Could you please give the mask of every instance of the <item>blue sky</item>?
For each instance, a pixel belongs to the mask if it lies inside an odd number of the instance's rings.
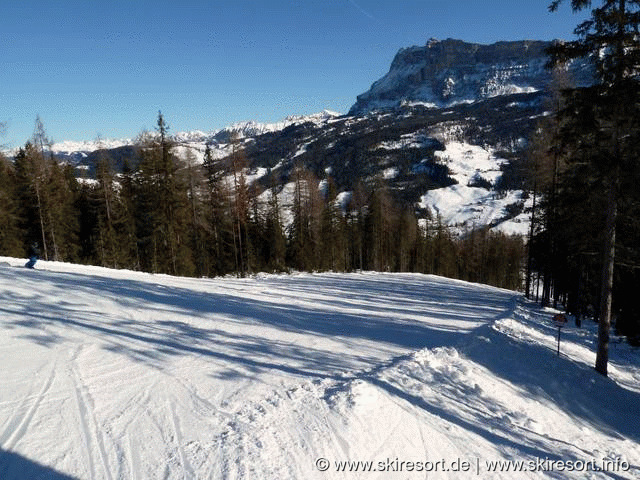
[[[173,132],[198,129],[207,131],[245,120],[273,122],[292,114],[308,114],[328,109],[344,113],[372,83],[386,73],[396,52],[403,47],[423,44],[430,38],[455,38],[478,43],[491,43],[499,40],[573,38],[572,31],[580,20],[566,4],[556,13],[547,13],[547,1],[415,0],[339,0],[128,1],[0,0],[0,121],[8,123],[0,143],[10,147],[20,146],[32,135],[36,114],[40,116],[53,141],[131,137],[154,126],[157,113],[161,108]]]

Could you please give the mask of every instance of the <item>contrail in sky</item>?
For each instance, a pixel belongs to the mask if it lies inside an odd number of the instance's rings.
[[[357,9],[363,14],[369,18],[374,19],[375,17],[371,14],[365,10],[359,5],[357,4],[355,0],[348,0],[349,3]]]

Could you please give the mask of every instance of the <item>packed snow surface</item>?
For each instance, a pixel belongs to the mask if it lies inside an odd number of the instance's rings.
[[[31,478],[64,479],[183,479],[596,478],[638,478],[640,474],[640,373],[638,351],[615,341],[611,346],[610,378],[602,377],[593,371],[594,326],[564,328],[561,355],[556,357],[556,329],[550,321],[552,312],[537,309],[516,293],[480,285],[415,274],[332,274],[260,275],[249,278],[190,279],[39,261],[36,271],[23,268],[24,260],[0,257],[0,349],[2,357],[0,392],[0,478],[5,480]]]

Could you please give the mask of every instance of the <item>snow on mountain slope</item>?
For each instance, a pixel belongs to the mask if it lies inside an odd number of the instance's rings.
[[[260,134],[282,130],[287,127],[294,124],[309,122],[320,124],[331,120],[342,115],[342,114],[328,110],[323,110],[322,112],[306,115],[295,115],[287,116],[284,120],[273,123],[261,123],[253,121],[243,122],[236,123],[222,130],[238,131],[243,133],[248,136],[254,136]]]
[[[493,147],[473,145],[460,141],[464,136],[462,120],[451,120],[449,114],[432,124],[414,119],[408,109],[406,115],[398,113],[364,117],[345,117],[328,111],[306,116],[292,116],[274,124],[239,123],[215,132],[180,132],[172,136],[175,143],[174,153],[183,159],[196,164],[202,163],[208,144],[214,161],[230,157],[235,149],[242,149],[252,167],[245,172],[248,182],[259,181],[270,171],[276,171],[279,178],[287,180],[296,161],[309,163],[326,161],[325,172],[332,175],[334,169],[339,170],[337,180],[342,186],[341,195],[347,199],[356,179],[371,182],[376,174],[385,179],[392,189],[402,189],[420,207],[440,216],[444,223],[463,233],[473,227],[489,226],[506,233],[527,234],[529,216],[521,213],[527,205],[521,202],[522,191],[509,191],[501,196],[493,188],[501,174],[500,164],[507,161],[496,156]],[[130,140],[113,141],[103,140],[94,142],[65,142],[52,146],[60,160],[83,166],[83,182],[97,159],[96,149],[124,147],[131,144]],[[278,197],[284,225],[289,227],[291,218],[292,191],[291,184],[280,184]],[[428,191],[423,182],[445,184],[447,175],[434,169],[433,157],[451,171],[457,185]],[[354,145],[368,154],[367,160],[352,168],[344,167],[350,160],[343,155],[352,154]],[[280,131],[291,126],[297,126],[281,135],[259,136]],[[121,163],[121,156],[133,155],[132,152],[115,152],[116,161]],[[265,191],[260,198],[266,207],[271,192]],[[445,152],[434,151],[446,145]],[[265,180],[261,188],[271,183]],[[340,141],[340,148],[332,151]],[[320,182],[325,180],[320,172]]]
[[[213,159],[221,159],[230,155],[232,151],[231,138],[235,137],[240,143],[251,142],[253,137],[267,133],[272,133],[280,131],[290,126],[309,122],[318,125],[329,123],[342,114],[328,110],[308,115],[291,115],[280,121],[271,123],[263,123],[252,121],[238,122],[224,128],[206,132],[198,130],[177,132],[171,136],[175,144],[174,152],[183,159],[191,156],[196,163],[202,163],[207,144],[209,144]],[[113,149],[135,145],[136,139],[99,139],[90,141],[63,141],[52,144],[51,150],[61,161],[69,161],[73,164],[82,163],[90,153],[103,149]],[[17,154],[17,149],[7,152],[11,157]]]
[[[71,155],[75,153],[85,153],[92,152],[103,149],[112,149],[134,144],[134,140],[130,139],[98,139],[100,140],[84,141],[65,141],[53,143],[51,147],[52,152],[56,154],[67,155]]]
[[[458,227],[462,232],[472,227],[498,224],[497,229],[508,234],[518,234],[526,236],[530,219],[528,214],[521,214],[504,221],[507,214],[506,208],[510,205],[522,203],[522,191],[514,190],[506,192],[501,196],[497,192],[478,185],[483,184],[494,186],[501,175],[500,166],[505,160],[498,158],[492,149],[470,144],[464,142],[448,141],[445,150],[436,152],[436,158],[450,169],[451,175],[458,183],[447,187],[431,190],[421,197],[419,205],[423,208],[429,208],[431,212],[439,216],[444,224]]]
[[[594,329],[565,328],[561,357],[555,355],[555,328],[549,323],[551,313],[535,309],[514,292],[418,274],[309,274],[212,279],[190,279],[40,261],[35,271],[18,268],[25,260],[0,257],[0,348],[3,357],[0,388],[0,478],[6,480],[27,478],[80,479],[148,478],[231,479],[445,478],[637,478],[640,473],[640,433],[636,426],[640,411],[640,375],[638,351],[614,342],[611,349],[611,379],[602,378],[592,370]]]
[[[224,128],[207,132],[197,130],[185,132],[178,132],[173,135],[174,141],[181,146],[191,145],[198,150],[204,152],[205,145],[218,137],[226,138],[233,134],[238,134],[244,137],[256,136],[264,133],[280,131],[291,125],[299,123],[310,122],[318,124],[329,121],[342,115],[325,109],[324,111],[308,115],[292,115],[279,122],[263,123],[252,121],[238,122]],[[92,152],[101,149],[110,149],[132,145],[136,141],[132,139],[99,139],[87,141],[65,141],[54,143],[51,150],[56,154],[69,155]]]
[[[425,45],[400,49],[393,60],[389,72],[374,83],[368,91],[358,96],[356,104],[351,108],[350,113],[361,113],[372,110],[392,108],[404,101],[417,101],[440,107],[475,101],[496,96],[538,91],[546,86],[549,76],[544,67],[546,60],[544,49],[551,43],[526,41],[500,42],[490,45],[473,44],[451,39],[440,41],[433,39]]]
[[[357,102],[350,108],[350,114],[361,114],[377,110],[392,109],[406,102],[418,102],[436,107],[444,107],[466,103],[471,103],[498,96],[537,92],[546,89],[551,79],[550,71],[544,67],[548,60],[546,50],[553,42],[533,41],[501,41],[490,45],[470,43],[454,39],[439,40],[431,39],[426,45],[403,48],[397,52],[387,73],[371,85],[370,89],[357,97]],[[580,85],[589,84],[593,78],[591,70],[586,62],[573,62],[567,67],[573,79]]]

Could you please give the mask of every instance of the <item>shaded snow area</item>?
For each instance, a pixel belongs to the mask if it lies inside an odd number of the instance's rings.
[[[286,276],[261,275],[250,278],[190,279],[47,262],[38,262],[36,271],[20,268],[24,260],[0,257],[2,381],[0,385],[0,479],[5,480],[30,478],[67,479],[293,479],[640,478],[640,354],[622,342],[611,344],[611,378],[601,377],[593,371],[595,328],[564,328],[561,357],[556,356],[556,330],[550,322],[552,312],[539,310],[514,292],[430,276],[414,274],[301,274]]]
[[[439,215],[444,224],[458,227],[462,231],[478,226],[492,225],[495,229],[508,234],[527,235],[530,215],[522,213],[510,219],[507,207],[521,203],[522,190],[511,190],[502,195],[493,189],[501,175],[500,165],[507,161],[496,156],[492,149],[466,143],[452,141],[447,143],[444,151],[434,152],[438,161],[449,168],[452,177],[458,183],[447,187],[431,190],[421,197],[420,206],[429,209],[435,215]]]

